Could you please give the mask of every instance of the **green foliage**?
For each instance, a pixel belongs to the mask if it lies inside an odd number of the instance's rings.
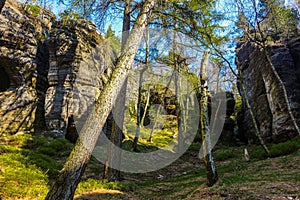
[[[267,156],[265,152],[260,146],[256,146],[255,148],[250,150],[250,149],[248,150],[249,152],[250,159],[258,160],[262,160],[267,158]]]
[[[128,110],[130,117],[130,118],[135,119],[137,118],[137,112],[136,108],[137,106],[135,101],[130,101],[128,106]]]
[[[65,12],[59,14],[60,17],[62,21],[62,24],[65,25],[69,24],[74,21],[79,21],[83,19],[77,12],[73,12],[68,10],[63,11]]]
[[[112,25],[110,24],[106,33],[105,38],[109,43],[112,47],[114,51],[119,52],[121,51],[121,42],[119,38],[115,35],[115,33],[112,28]]]
[[[41,11],[41,8],[37,5],[27,5],[26,7],[26,11],[30,13],[31,13],[32,16],[37,17],[38,17]]]
[[[175,137],[175,133],[171,131],[166,130],[162,130],[158,132],[153,136],[153,144],[154,142],[155,146],[160,147],[165,147],[165,146],[169,145],[169,144]]]
[[[284,4],[284,1],[276,0],[261,0],[260,3],[259,17],[262,19],[263,23],[262,23],[261,27],[267,36],[271,39],[278,39],[281,37],[288,38],[293,35],[294,35],[297,30],[297,26],[299,21],[299,17],[295,11],[290,8],[286,8]]]
[[[29,196],[31,200],[32,199],[44,199],[44,197],[48,191],[48,185],[47,187],[48,178],[45,170],[43,170],[39,167],[45,163],[43,159],[27,150],[28,151],[16,147],[0,144],[0,160],[1,160],[0,164],[1,168],[0,175],[0,197],[4,198],[23,199]],[[45,164],[49,170],[49,168],[54,167],[48,162]],[[32,157],[35,156],[35,158]]]
[[[227,149],[219,151],[218,152],[214,154],[214,156],[215,160],[220,161],[224,161],[229,159],[237,157],[236,156],[236,152],[235,152],[230,149]]]
[[[276,144],[271,146],[270,151],[270,157],[275,157],[287,155],[297,151],[300,147],[300,140],[298,136],[297,138],[281,143]]]
[[[281,143],[275,144],[269,146],[269,150],[270,152],[269,157],[274,158],[272,157],[277,157],[291,154],[295,152],[299,149],[300,149],[300,137],[296,137],[296,138]],[[261,160],[265,159],[268,157],[262,148],[258,147],[251,147],[249,150],[250,159]]]
[[[48,184],[58,173],[62,166],[62,164],[58,162],[69,154],[73,145],[65,139],[54,139],[41,137],[37,137],[27,134],[21,135],[2,137],[0,140],[0,169],[0,197],[6,199],[6,198],[21,199],[44,199],[44,198],[48,191]]]
[[[242,106],[242,97],[240,96],[238,96],[235,101],[235,113],[237,113],[241,110]]]

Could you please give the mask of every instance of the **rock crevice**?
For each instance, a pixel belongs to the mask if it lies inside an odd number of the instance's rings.
[[[92,22],[86,21],[57,21],[54,14],[38,6],[39,12],[38,16],[34,16],[31,12],[20,3],[11,0],[7,0],[3,9],[0,15],[0,70],[1,74],[0,101],[0,134],[32,133],[55,137],[65,137],[68,132],[76,130],[71,128],[75,118],[79,120],[85,117],[89,107],[100,93],[103,86],[110,77],[112,73],[114,52],[97,31],[95,26]]]
[[[263,50],[253,43],[249,42],[242,43],[237,49],[237,55],[236,62],[238,67],[239,73],[242,78],[246,88],[247,94],[240,93],[247,96],[251,105],[262,136],[268,142],[280,142],[292,138],[298,134],[289,111],[290,109],[299,127],[300,124],[300,80],[299,82],[300,66],[299,60],[300,52],[300,36],[291,40],[277,44],[268,44],[266,50],[270,60],[268,60]],[[252,121],[244,103],[242,111],[239,116],[239,134],[251,143],[256,141]],[[284,95],[285,91],[288,101],[288,105]]]

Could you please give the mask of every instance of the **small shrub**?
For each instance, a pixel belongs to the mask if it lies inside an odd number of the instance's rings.
[[[62,151],[66,151],[67,149],[67,151],[71,149],[73,145],[67,140],[63,138],[58,138],[60,139],[56,139],[50,142],[48,146],[49,147],[53,149],[58,152]]]
[[[223,161],[227,160],[231,158],[233,158],[237,155],[236,154],[234,151],[230,150],[222,150],[224,151],[220,151],[216,153],[214,157],[215,157],[215,159],[219,161]]]
[[[261,146],[260,146],[256,147],[256,149],[250,150],[249,151],[250,159],[253,159],[262,160],[267,158],[267,155]]]
[[[63,138],[58,138],[60,139],[56,139],[48,141],[47,143],[38,148],[38,152],[44,154],[51,156],[67,156],[70,152],[73,146],[74,145],[67,140]]]
[[[57,175],[62,166],[61,164],[57,162],[52,158],[47,155],[42,154],[30,151],[31,150],[22,149],[20,152],[24,158],[21,162],[25,164],[23,165],[29,166],[34,165],[39,168],[46,174],[50,177]]]
[[[298,150],[299,146],[297,145],[299,145],[296,139],[295,140],[291,140],[281,143],[276,144],[271,147],[270,150],[270,157],[276,157],[290,154]]]

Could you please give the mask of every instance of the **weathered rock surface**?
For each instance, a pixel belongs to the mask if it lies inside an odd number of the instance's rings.
[[[45,115],[47,134],[53,137],[63,137],[66,135],[69,122],[74,121],[74,117],[76,122],[83,120],[85,121],[86,113],[99,94],[103,86],[110,77],[112,70],[107,66],[112,66],[109,55],[110,49],[105,44],[97,32],[94,24],[85,21],[82,25],[69,23],[67,27],[60,23],[50,32],[49,47],[49,70],[48,77],[49,87],[46,94],[45,107]]]
[[[247,42],[240,44],[237,50],[237,57],[236,62],[240,73],[244,81],[247,93],[247,96],[251,105],[262,136],[268,142],[278,142],[287,140],[298,134],[293,123],[287,107],[283,92],[282,87],[264,54],[262,49],[252,43]],[[293,114],[299,127],[300,123],[300,40],[300,36],[289,41],[278,44],[270,44],[267,48],[271,61],[285,88],[290,106]],[[238,118],[239,134],[251,143],[256,141],[251,117],[245,106],[245,100],[243,100],[243,109]]]
[[[45,39],[51,26],[51,20],[54,19],[54,15],[48,12],[41,10],[41,16],[35,18],[25,11],[20,3],[13,1],[6,1],[5,5],[2,10],[0,17],[0,86],[0,134],[33,131],[34,128],[38,128],[41,123],[39,117],[43,117],[42,109],[40,109],[43,104],[42,94],[47,84],[45,77],[47,70],[47,52],[45,49],[47,45]],[[50,21],[43,19],[51,19]]]
[[[54,14],[41,8],[38,17],[23,8],[23,4],[8,0],[5,5],[0,15],[0,134],[14,134],[20,132],[36,133],[54,137],[65,137],[68,132],[76,132],[74,126],[75,122],[85,121],[90,106],[94,103],[102,88],[111,77],[114,54],[109,45],[104,42],[93,23],[84,21],[78,22],[71,21],[65,22],[56,21]]]
[[[219,142],[223,144],[223,145],[232,146],[236,144],[235,131],[236,123],[233,117],[235,109],[235,101],[234,94],[230,93],[231,92],[226,92],[226,118],[224,124],[224,126],[219,139]]]

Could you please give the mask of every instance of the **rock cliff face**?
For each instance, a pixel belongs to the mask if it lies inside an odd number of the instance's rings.
[[[300,36],[279,44],[269,44],[267,50],[272,63],[283,84],[280,83],[266,57],[262,50],[254,44],[249,42],[241,43],[237,50],[237,57],[236,61],[239,72],[243,79],[249,100],[251,105],[262,136],[268,142],[278,142],[287,140],[298,134],[293,123],[291,116],[289,113],[284,95],[282,86],[285,88],[291,110],[297,122],[298,126],[300,125]],[[250,143],[256,141],[254,130],[250,115],[245,106],[245,99],[243,99],[243,108],[238,118],[239,131],[239,135]],[[240,91],[243,95],[241,88],[240,86]]]
[[[0,15],[0,86],[0,133],[4,134],[7,133],[25,132],[32,131],[39,128],[40,122],[39,120],[43,115],[41,107],[43,104],[42,95],[47,85],[45,77],[47,73],[48,63],[47,45],[44,40],[49,33],[49,29],[52,25],[52,21],[55,15],[46,11],[41,11],[41,17],[37,19],[28,13],[23,9],[21,4],[13,1],[7,1]]]
[[[80,117],[87,117],[83,114],[88,110],[88,106],[94,101],[99,94],[103,86],[110,78],[112,70],[107,66],[112,66],[112,59],[108,56],[114,53],[109,54],[109,46],[105,46],[105,43],[97,32],[94,24],[86,22],[82,25],[76,24],[69,24],[67,27],[58,22],[55,29],[51,29],[49,41],[49,69],[48,78],[49,88],[47,89],[45,103],[45,116],[47,135],[54,137],[63,137],[71,127],[68,128],[72,121],[80,121]]]
[[[28,132],[29,133],[43,134],[55,137],[64,137],[67,133],[67,129],[70,132],[74,131],[71,126],[75,118],[81,119],[88,110],[88,106],[93,102],[111,75],[113,63],[113,52],[109,46],[105,43],[96,29],[95,25],[89,22],[65,22],[57,21],[54,15],[46,10],[39,8],[38,16],[34,16],[29,9],[24,9],[22,4],[7,0],[0,16],[0,134],[12,134]]]

